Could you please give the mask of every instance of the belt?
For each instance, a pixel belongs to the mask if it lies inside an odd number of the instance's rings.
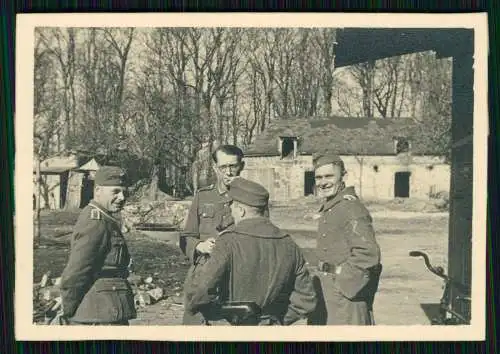
[[[104,269],[98,274],[98,278],[121,278],[126,279],[128,276],[128,269]]]

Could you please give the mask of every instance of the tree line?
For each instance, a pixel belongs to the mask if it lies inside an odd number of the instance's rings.
[[[333,116],[395,118],[416,117],[424,121],[430,144],[437,144],[444,154],[449,147],[451,96],[451,64],[449,60],[439,60],[430,52],[390,58],[339,69],[335,69],[336,30],[331,28],[59,28],[36,28],[34,58],[34,105],[36,154],[41,159],[58,154],[78,151],[109,156],[135,168],[136,178],[147,182],[154,198],[159,187],[172,194],[192,193],[199,181],[200,171],[210,171],[210,157],[202,152],[215,142],[236,144],[245,147],[274,120],[294,118],[308,119]]]

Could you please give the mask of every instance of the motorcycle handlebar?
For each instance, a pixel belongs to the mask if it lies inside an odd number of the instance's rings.
[[[448,281],[450,279],[444,274],[444,270],[441,266],[436,267],[432,266],[432,265],[428,256],[426,253],[419,251],[410,251],[409,254],[412,257],[422,257],[427,268],[434,274]]]
[[[430,263],[430,259],[426,253],[419,251],[410,251],[409,254],[412,257],[422,257],[427,268],[434,274],[445,280],[447,283],[452,284],[461,292],[467,295],[470,295],[470,291],[468,287],[461,283],[454,280],[445,274],[443,267],[439,266],[435,267]]]

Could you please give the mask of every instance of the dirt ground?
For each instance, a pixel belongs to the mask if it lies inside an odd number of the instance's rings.
[[[373,212],[374,224],[382,253],[383,271],[374,307],[376,323],[388,325],[430,324],[429,313],[435,310],[442,292],[442,281],[426,270],[422,260],[409,257],[408,253],[412,250],[421,250],[428,253],[431,258],[432,263],[446,267],[447,251],[448,217],[446,213],[426,213],[414,211],[401,211],[368,206]],[[168,298],[157,303],[138,310],[138,318],[130,323],[137,325],[176,325],[181,323],[182,313],[182,283],[189,266],[176,245],[177,234],[173,233],[148,233],[130,232],[127,236],[130,250],[134,260],[135,272],[143,277],[152,276],[166,290]],[[34,251],[34,279],[37,283],[45,272],[50,271],[53,276],[60,274],[67,260],[69,235],[77,216],[77,211],[61,212],[43,212],[41,221],[42,237],[38,246]],[[308,261],[314,265],[315,229],[314,215],[316,206],[311,203],[303,203],[292,206],[276,205],[271,208],[271,219],[279,226],[287,230],[303,250]]]

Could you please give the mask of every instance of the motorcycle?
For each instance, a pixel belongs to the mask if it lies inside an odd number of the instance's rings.
[[[412,257],[422,257],[427,268],[431,272],[444,280],[444,289],[443,294],[440,300],[438,317],[431,319],[431,324],[436,325],[466,325],[470,324],[470,316],[461,314],[454,310],[452,306],[452,301],[463,301],[468,303],[470,309],[471,297],[470,288],[445,274],[442,266],[433,266],[430,262],[429,256],[425,253],[420,251],[412,251],[408,253]],[[454,297],[451,296],[453,292]]]

